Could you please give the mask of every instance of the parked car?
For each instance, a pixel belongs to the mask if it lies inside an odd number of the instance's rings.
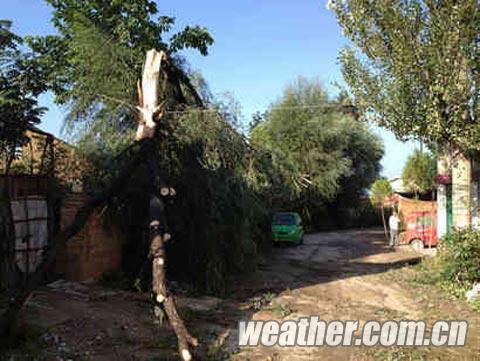
[[[274,214],[275,215],[272,222],[272,229],[273,241],[278,244],[279,243],[285,243],[302,244],[304,239],[304,232],[300,215],[298,213],[288,212]]]
[[[414,248],[419,250],[431,246],[436,246],[438,242],[437,235],[437,225],[436,218],[437,220],[436,212],[426,211],[419,211],[408,214],[404,220],[404,225],[405,231],[400,235],[401,243],[409,244]]]

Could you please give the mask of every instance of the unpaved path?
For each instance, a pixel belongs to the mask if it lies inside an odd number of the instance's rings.
[[[257,272],[247,277],[243,276],[230,280],[231,290],[225,298],[193,298],[183,295],[179,298],[180,310],[193,334],[199,337],[202,345],[196,352],[196,360],[219,360],[230,359],[236,361],[252,360],[273,361],[320,360],[324,361],[363,360],[467,360],[479,360],[478,338],[479,314],[472,311],[462,302],[448,298],[434,287],[412,283],[417,271],[407,265],[419,263],[420,255],[404,247],[392,251],[384,245],[382,230],[356,230],[320,233],[307,236],[302,246],[276,248],[260,262]],[[42,353],[42,357],[13,359],[109,361],[114,360],[156,361],[178,360],[175,337],[166,323],[158,326],[151,315],[148,296],[122,291],[109,291],[94,285],[81,285],[76,289],[45,287],[34,294],[24,313],[24,321],[41,326],[43,330],[41,349],[30,348],[30,354]],[[278,348],[274,347],[236,348],[238,320],[286,320],[315,315],[325,320],[357,320],[424,319],[430,322],[437,319],[467,319],[471,323],[467,348],[440,348],[364,349],[357,347]]]
[[[414,252],[407,246],[392,250],[385,246],[381,231],[369,230],[330,232],[309,235],[305,240],[305,244],[299,247],[277,249],[269,260],[264,262],[253,284],[269,284],[272,289],[283,290],[273,300],[270,306],[252,315],[252,320],[284,320],[316,315],[325,320],[365,320],[408,319],[423,319],[431,321],[441,317],[452,319],[466,319],[470,321],[470,333],[467,347],[434,350],[426,348],[412,349],[382,349],[368,350],[355,347],[319,347],[315,348],[295,347],[291,348],[267,347],[245,348],[232,358],[236,360],[320,360],[324,361],[357,360],[473,360],[480,359],[478,332],[479,320],[478,315],[459,302],[447,299],[430,286],[413,285],[411,281],[414,272],[408,265],[419,263],[421,255]]]

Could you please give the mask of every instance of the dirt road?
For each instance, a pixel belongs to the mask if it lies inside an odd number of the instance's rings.
[[[381,349],[368,350],[355,347],[281,348],[269,347],[247,348],[240,351],[233,360],[333,360],[479,360],[478,315],[457,301],[448,300],[431,286],[422,286],[412,282],[416,272],[409,265],[417,264],[423,255],[413,252],[408,246],[400,247],[395,250],[386,247],[380,230],[362,230],[358,231],[330,232],[314,234],[306,237],[304,246],[278,249],[274,252],[274,256],[262,263],[260,273],[255,276],[257,283],[270,284],[271,288],[282,291],[271,302],[270,306],[253,314],[252,320],[275,320],[297,319],[305,316],[316,315],[325,320],[354,320],[419,319],[432,320],[440,318],[455,319],[469,319],[471,330],[478,329],[469,336],[468,347],[436,350],[427,348]]]
[[[478,360],[479,350],[478,328],[479,314],[472,311],[462,302],[449,298],[434,287],[413,282],[418,273],[411,265],[418,263],[421,256],[404,247],[392,251],[384,245],[382,230],[359,230],[320,233],[306,236],[304,246],[275,248],[271,254],[260,262],[258,272],[249,276],[240,276],[230,281],[231,291],[223,299],[208,297],[194,298],[185,294],[179,297],[180,310],[193,334],[199,337],[202,345],[196,352],[196,360],[244,360],[281,361],[321,360],[325,361],[364,360]],[[153,361],[178,360],[175,338],[166,322],[158,326],[149,310],[149,296],[116,290],[107,290],[97,285],[68,285],[64,286],[45,287],[32,297],[25,312],[25,321],[42,327],[42,344],[31,352],[41,352],[46,360],[148,360]],[[238,349],[236,345],[238,338],[238,320],[280,320],[295,319],[316,314],[325,320],[353,320],[424,319],[430,322],[437,319],[465,319],[471,322],[467,348],[386,348],[366,349],[357,347],[317,348],[291,347],[287,348],[263,347]]]

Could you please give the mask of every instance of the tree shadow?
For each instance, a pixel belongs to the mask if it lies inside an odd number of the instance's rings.
[[[231,281],[226,303],[244,306],[244,311],[237,314],[235,319],[230,318],[229,326],[233,331],[238,330],[238,322],[251,320],[254,314],[260,310],[252,305],[252,300],[258,299],[270,294],[279,295],[287,291],[293,291],[353,277],[379,274],[417,264],[422,261],[423,256],[413,252],[406,246],[396,250],[390,248],[385,241],[383,229],[364,229],[326,232],[307,235],[303,245],[274,248],[270,255],[259,262],[257,272],[251,275],[235,277]]]

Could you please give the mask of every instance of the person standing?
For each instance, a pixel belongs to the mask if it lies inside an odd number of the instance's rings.
[[[390,238],[390,244],[389,244],[392,248],[396,246],[398,242],[398,234],[400,222],[400,220],[396,211],[395,210],[389,218]]]

